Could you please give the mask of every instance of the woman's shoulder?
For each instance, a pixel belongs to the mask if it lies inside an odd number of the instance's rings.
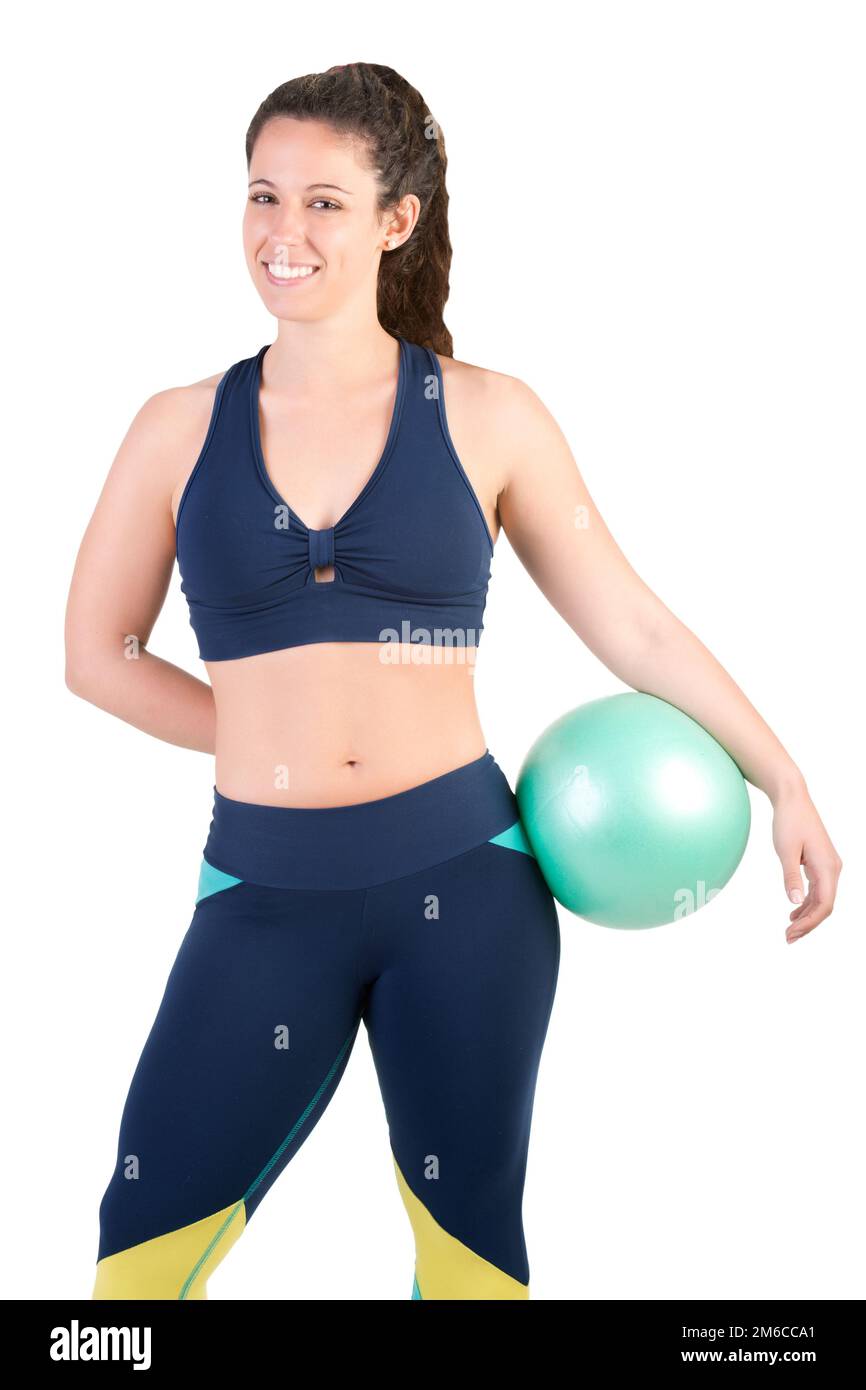
[[[207,376],[192,382],[163,388],[157,391],[145,401],[140,413],[144,413],[154,422],[195,429],[204,415],[209,416],[219,384],[226,372],[224,368]]]
[[[215,403],[217,389],[227,370],[224,368],[192,382],[161,388],[146,398],[134,417],[127,434],[127,441],[147,468],[161,477],[171,497],[171,508],[173,514],[188,477],[200,454],[208,433]]]
[[[531,386],[517,376],[458,359],[437,354],[442,374],[444,394],[448,405],[449,418],[457,417],[467,432],[471,429],[482,430],[488,437],[495,436],[504,445],[546,423],[550,418],[548,410]]]

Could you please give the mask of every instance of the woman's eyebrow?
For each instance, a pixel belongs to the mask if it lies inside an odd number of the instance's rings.
[[[340,186],[327,183],[316,183],[308,185],[306,191],[310,191],[316,188],[327,188],[351,195],[351,191],[344,189]],[[267,184],[269,187],[276,188],[276,184],[265,178],[257,178],[250,182],[249,187],[256,183],[260,183]]]

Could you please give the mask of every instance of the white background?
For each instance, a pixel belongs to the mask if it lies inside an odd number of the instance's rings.
[[[157,742],[72,696],[64,687],[62,620],[74,555],[107,470],[133,415],[152,392],[219,372],[276,336],[243,263],[244,133],[260,101],[286,78],[361,58],[394,66],[421,90],[446,139],[454,261],[447,317],[459,358],[527,380],[558,419],[605,519],[636,570],[728,669],[798,762],[845,866],[835,914],[804,942],[785,944],[789,905],[771,839],[771,804],[752,787],[753,829],[742,865],[723,894],[686,923],[636,934],[601,929],[560,910],[563,946],[559,986],[539,1078],[524,1209],[533,1300],[864,1297],[863,944],[862,940],[864,357],[864,7],[846,3],[637,3],[403,6],[245,9],[212,3],[41,5],[11,20],[2,75],[5,192],[3,563],[5,678],[2,1051],[5,1081],[3,1294],[13,1298],[90,1298],[98,1236],[98,1204],[111,1173],[122,1101],[191,911],[212,796],[212,759]],[[363,1030],[336,1098],[208,1285],[211,1299],[407,1300],[412,1288],[413,1244],[394,1178],[374,1070]],[[476,680],[486,742],[513,784],[530,742],[565,709],[625,687],[592,656],[536,589],[501,535]],[[203,675],[176,575],[150,647]]]

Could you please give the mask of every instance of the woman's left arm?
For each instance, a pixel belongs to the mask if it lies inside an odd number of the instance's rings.
[[[498,378],[497,432],[505,481],[498,498],[499,519],[516,554],[544,595],[592,652],[624,683],[674,704],[702,725],[728,752],[749,782],[766,793],[773,805],[773,843],[782,865],[786,893],[796,905],[785,933],[789,944],[811,931],[832,912],[842,863],[811,799],[801,770],[733,679],[698,638],[639,577],[617,545],[590,496],[566,440],[551,414],[530,387],[514,377]],[[800,865],[804,867],[809,887],[804,901]]]

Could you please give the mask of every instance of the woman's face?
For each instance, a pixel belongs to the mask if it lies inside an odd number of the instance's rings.
[[[257,137],[250,165],[248,198],[243,223],[244,252],[251,276],[268,310],[279,319],[312,321],[329,317],[352,301],[363,302],[371,297],[375,312],[378,268],[386,237],[395,237],[395,247],[407,239],[421,206],[414,194],[403,200],[406,209],[381,219],[376,210],[376,183],[373,173],[359,162],[356,145],[322,122],[279,117],[268,121]]]

